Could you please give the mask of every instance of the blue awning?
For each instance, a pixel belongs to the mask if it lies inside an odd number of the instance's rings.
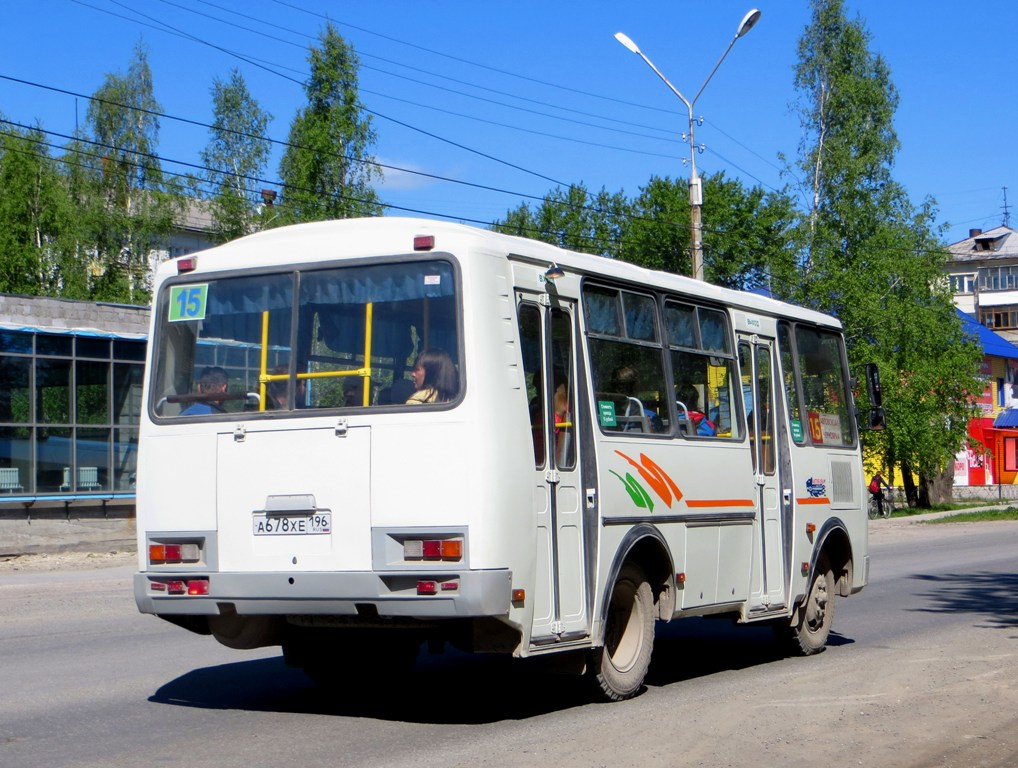
[[[980,324],[971,316],[959,310],[956,310],[961,319],[964,330],[976,338],[982,348],[984,355],[1018,360],[1018,347],[1003,338],[990,329]]]
[[[1013,428],[1018,427],[1018,408],[1009,408],[1000,412],[995,418],[993,424],[994,428]]]

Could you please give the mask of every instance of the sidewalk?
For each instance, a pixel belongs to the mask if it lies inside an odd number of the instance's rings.
[[[966,513],[999,510],[1004,510],[1010,507],[1018,507],[1018,502],[1011,500],[1005,500],[1001,502],[959,509],[908,515],[898,515],[887,518],[876,518],[869,521],[871,527],[901,527]]]

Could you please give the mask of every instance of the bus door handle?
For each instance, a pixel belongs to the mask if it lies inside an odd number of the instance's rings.
[[[561,477],[559,471],[555,469],[550,469],[545,472],[545,479],[547,483],[552,484],[556,484],[561,481]]]
[[[244,442],[246,438],[246,430],[243,424],[236,426],[233,435],[235,442]]]
[[[348,421],[346,417],[340,417],[337,422],[335,428],[335,435],[338,437],[346,437],[348,432]]]

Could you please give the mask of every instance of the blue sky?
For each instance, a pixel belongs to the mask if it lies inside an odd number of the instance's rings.
[[[308,48],[329,16],[360,56],[362,102],[375,113],[376,159],[390,167],[379,192],[393,215],[438,215],[473,222],[489,222],[531,197],[539,198],[560,182],[634,195],[653,175],[686,177],[689,148],[678,139],[687,122],[687,110],[643,62],[613,39],[614,32],[625,31],[688,99],[694,95],[752,6],[762,10],[761,20],[731,51],[695,105],[705,120],[695,137],[707,150],[696,159],[700,173],[722,171],[749,184],[778,189],[795,179],[782,173],[778,154],[796,157],[800,134],[792,82],[797,44],[810,15],[806,0],[686,2],[518,2],[257,0],[38,0],[6,4],[0,36],[0,75],[32,84],[0,79],[0,114],[17,123],[35,123],[56,134],[70,134],[87,109],[86,101],[39,86],[92,95],[109,72],[126,72],[136,42],[145,43],[162,112],[159,151],[167,171],[194,171],[172,161],[197,164],[208,132],[175,119],[211,122],[211,83],[239,67],[255,99],[274,116],[267,133],[282,142],[301,103]],[[1018,228],[1018,161],[1014,143],[1018,95],[1018,50],[1009,42],[1018,26],[1018,5],[1011,0],[928,1],[848,0],[848,15],[862,17],[872,37],[871,49],[885,56],[901,99],[895,122],[901,146],[894,173],[915,201],[935,197],[948,243],[1003,222],[1004,186]],[[278,146],[265,176],[278,179]],[[710,200],[704,200],[704,226],[710,226]]]

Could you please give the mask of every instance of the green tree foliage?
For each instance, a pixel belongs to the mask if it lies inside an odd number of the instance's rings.
[[[29,295],[54,293],[58,274],[54,257],[54,249],[69,216],[69,208],[64,186],[56,164],[50,156],[41,131],[21,129],[0,121],[0,187],[4,192],[0,197],[0,292],[16,293]]]
[[[77,259],[86,264],[87,297],[96,300],[141,302],[147,299],[151,253],[165,244],[174,221],[182,209],[183,199],[178,190],[164,179],[157,154],[159,126],[151,73],[144,48],[138,45],[126,74],[107,74],[104,83],[93,95],[86,117],[86,128],[68,148],[67,160],[69,189],[80,214],[77,233]]]
[[[567,249],[615,258],[620,255],[621,245],[631,213],[631,205],[621,192],[612,194],[603,189],[594,196],[580,183],[565,189],[558,188],[550,192],[541,203],[533,208],[527,202],[508,212],[504,221],[494,223],[494,229],[501,232],[544,241]]]
[[[745,289],[769,288],[774,281],[785,281],[794,271],[793,229],[797,216],[792,199],[783,193],[767,193],[760,187],[747,188],[737,180],[725,178],[724,172],[702,176],[704,193],[703,235],[705,278],[710,282],[732,288]],[[623,258],[653,268],[687,275],[691,273],[690,244],[690,215],[687,181],[654,177],[636,198]]]
[[[319,46],[311,48],[309,56],[310,75],[305,87],[307,105],[298,112],[290,128],[289,145],[280,163],[280,175],[283,186],[278,223],[284,223],[376,215],[381,213],[382,207],[371,183],[380,174],[369,151],[376,138],[368,116],[362,116],[358,90],[359,61],[353,49],[330,23],[320,37]]]
[[[216,242],[225,242],[250,233],[254,229],[259,217],[260,193],[255,180],[263,174],[268,160],[270,144],[264,133],[272,116],[263,111],[249,92],[243,77],[235,68],[226,82],[216,78],[212,87],[214,118],[209,141],[201,154],[206,180],[211,188],[212,239]]]
[[[690,275],[690,214],[686,181],[654,176],[632,201],[621,192],[610,193],[603,189],[594,196],[581,184],[551,191],[539,205],[522,204],[493,226],[497,231],[542,240],[568,249],[624,260],[654,269]],[[795,259],[790,244],[796,216],[792,200],[782,193],[766,193],[759,187],[749,189],[720,173],[704,177],[705,199],[710,200],[710,215],[704,228],[705,268],[709,281],[729,287],[750,289],[768,286],[775,274],[783,281],[795,268]]]
[[[969,395],[982,389],[976,376],[980,354],[977,346],[964,336],[949,293],[943,288],[942,268],[946,259],[933,224],[935,209],[930,199],[917,209],[890,173],[899,143],[892,124],[898,98],[885,60],[869,51],[869,35],[861,21],[846,19],[842,0],[812,0],[812,18],[800,41],[795,83],[800,95],[799,112],[804,131],[798,163],[810,209],[800,232],[803,261],[802,279],[786,284],[781,292],[793,300],[837,315],[845,326],[853,370],[860,373],[864,362],[878,361],[884,381],[888,416],[886,433],[866,435],[868,447],[879,450],[881,463],[892,470],[899,465],[912,503],[935,503],[944,491],[940,479],[964,440],[972,407]],[[918,491],[911,487],[913,470],[921,481]]]

